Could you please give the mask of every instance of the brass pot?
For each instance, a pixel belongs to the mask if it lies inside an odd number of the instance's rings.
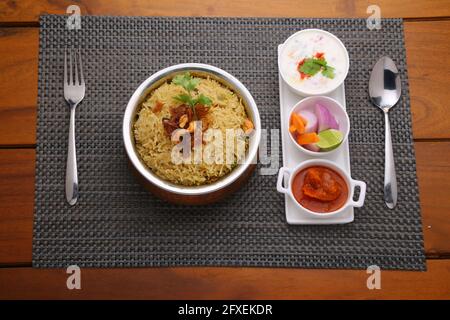
[[[130,166],[143,184],[154,194],[168,201],[183,204],[204,204],[214,202],[235,191],[246,181],[252,172],[256,163],[258,147],[261,137],[261,123],[258,109],[252,96],[242,83],[230,74],[216,67],[204,64],[189,63],[172,66],[157,72],[144,81],[135,91],[129,101],[126,108],[123,123],[123,136],[125,149],[130,162]],[[255,131],[250,140],[245,160],[224,177],[212,183],[200,186],[190,186],[177,185],[161,178],[151,171],[140,158],[135,147],[134,136],[132,130],[136,115],[142,102],[149,93],[177,74],[188,71],[195,75],[207,76],[218,81],[231,89],[242,98],[247,114],[253,122]]]

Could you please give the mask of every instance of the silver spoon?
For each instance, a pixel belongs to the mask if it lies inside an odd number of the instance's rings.
[[[381,57],[374,66],[370,77],[369,86],[369,93],[372,103],[384,111],[385,119],[385,166],[384,189],[384,200],[388,208],[392,209],[396,206],[397,200],[397,184],[394,160],[390,127],[388,115],[389,110],[399,101],[401,94],[401,80],[396,66],[392,59],[388,57]]]

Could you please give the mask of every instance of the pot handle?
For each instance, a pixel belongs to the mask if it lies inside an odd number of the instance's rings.
[[[278,174],[277,185],[277,190],[278,192],[288,194],[290,189],[283,187],[283,181],[286,173],[287,174],[289,179],[291,173],[291,169],[290,169],[286,167],[281,167]]]
[[[355,207],[362,207],[364,203],[366,192],[366,183],[362,181],[356,180],[351,180],[351,186],[352,190],[351,195],[351,205]],[[356,201],[353,200],[355,189],[356,185],[360,187],[360,191],[358,200]]]

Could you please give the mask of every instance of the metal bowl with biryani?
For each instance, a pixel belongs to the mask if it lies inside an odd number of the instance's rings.
[[[155,195],[170,202],[182,204],[197,205],[215,202],[239,189],[250,176],[256,166],[258,148],[261,137],[261,122],[257,106],[252,96],[245,86],[232,75],[221,69],[210,65],[194,63],[187,63],[171,66],[159,71],[147,78],[135,91],[128,102],[123,119],[123,139],[131,169],[142,184]],[[191,128],[198,123],[213,127],[220,123],[227,123],[221,114],[223,110],[236,113],[229,116],[229,122],[235,127],[239,126],[242,117],[242,130],[245,134],[245,149],[242,157],[231,166],[209,167],[203,163],[200,167],[190,166],[178,167],[166,160],[162,161],[162,155],[158,151],[175,144],[173,130],[184,132],[196,139]],[[169,92],[177,92],[172,100],[161,100]],[[224,100],[217,104],[215,92],[225,95]],[[203,132],[203,145],[207,133]],[[202,173],[206,176],[214,178],[203,178]],[[200,121],[194,121],[205,115]],[[153,136],[156,131],[159,136]]]

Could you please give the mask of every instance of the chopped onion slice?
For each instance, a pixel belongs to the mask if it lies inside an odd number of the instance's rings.
[[[338,130],[339,129],[339,125],[334,117],[326,107],[318,103],[317,103],[315,107],[315,113],[317,117],[318,121],[318,131],[319,133],[324,130],[330,129],[334,129]]]
[[[308,133],[315,132],[317,133],[318,124],[318,120],[316,115],[312,112],[308,110],[303,110],[298,114],[307,121],[305,128],[305,132]]]

